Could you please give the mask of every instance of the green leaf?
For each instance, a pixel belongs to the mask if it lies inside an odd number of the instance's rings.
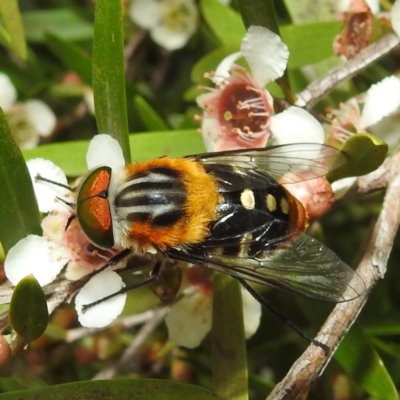
[[[5,251],[6,252],[21,239],[31,233],[39,233],[41,230],[40,226],[41,220],[33,190],[31,179],[26,164],[20,151],[10,131],[4,113],[0,110],[0,218],[0,240]]]
[[[25,36],[25,32],[20,13],[17,0],[9,0],[5,1],[0,1],[0,17],[4,26],[5,30],[7,34],[7,43],[10,49],[15,52],[18,56],[24,60],[26,60],[27,56],[27,50]]]
[[[87,51],[72,43],[52,34],[45,34],[45,41],[47,46],[48,46],[55,56],[59,58],[66,68],[68,70],[72,70],[88,85],[92,86],[92,68],[91,55]]]
[[[388,150],[388,145],[384,142],[370,134],[366,133],[361,133],[350,136],[341,148],[348,156],[348,162],[344,165],[332,171],[327,175],[327,179],[331,182],[343,178],[353,176],[360,176],[372,172],[382,164],[386,157]]]
[[[3,400],[46,400],[50,399],[55,400],[69,400],[73,399],[86,400],[168,400],[216,400],[221,398],[206,389],[192,385],[178,383],[170,381],[153,379],[118,379],[114,380],[88,381],[74,383],[70,383],[43,388],[5,393],[0,395]]]
[[[244,26],[240,15],[230,7],[224,5],[217,0],[201,0],[200,7],[204,17],[211,29],[216,36],[221,42],[221,44],[226,46],[231,45],[237,46],[237,52],[239,49],[241,41],[246,33],[246,30]]]
[[[130,135],[130,144],[134,162],[143,161],[163,156],[169,156],[174,157],[200,153],[205,151],[201,135],[195,130],[180,130],[176,131],[170,131],[141,133]],[[27,160],[34,158],[42,158],[50,160],[63,169],[67,176],[72,177],[81,176],[87,172],[86,153],[89,145],[89,141],[76,141],[72,142],[58,143],[44,145],[22,152]],[[0,199],[3,194],[0,190]],[[2,160],[0,158],[0,166]]]
[[[214,392],[226,399],[233,400],[248,400],[248,381],[246,349],[243,320],[243,310],[241,296],[241,287],[239,282],[235,279],[226,274],[218,273],[214,273],[214,290],[212,330],[211,334],[212,338],[212,375]]]
[[[142,96],[136,95],[134,98],[134,103],[141,119],[144,124],[149,131],[166,131],[170,129],[164,121],[150,105]]]
[[[325,22],[330,20],[334,15],[334,8],[331,3],[330,3],[325,0],[284,0],[285,5],[290,15],[293,22],[297,24],[302,24],[312,22]]]
[[[340,29],[340,22],[332,21],[334,22],[314,23],[298,25],[287,25],[281,27],[281,36],[283,41],[288,47],[290,55],[288,63],[288,67],[293,69],[318,62],[333,56],[334,55],[332,45],[334,38],[338,33]]]
[[[21,280],[14,289],[10,305],[9,316],[11,326],[24,341],[25,343],[29,343],[33,341],[43,334],[48,324],[48,312],[46,300],[43,290],[33,275],[29,275]]]
[[[95,15],[94,34],[93,57],[93,84],[96,119],[99,133],[108,133],[117,140],[121,146],[126,162],[130,162],[131,158],[129,146],[127,113],[125,83],[124,60],[124,44],[122,10],[122,5],[120,0],[99,0],[96,2]]]
[[[45,39],[45,33],[51,33],[65,40],[90,40],[93,36],[93,28],[92,24],[84,20],[75,12],[70,9],[58,8],[36,11],[31,11],[23,13],[22,19],[26,30],[26,36],[28,41],[37,42],[43,42]]]
[[[371,344],[361,328],[356,323],[346,335],[336,352],[335,357],[349,375],[357,382],[375,399],[390,400],[397,400],[398,397],[396,388],[382,360]]]

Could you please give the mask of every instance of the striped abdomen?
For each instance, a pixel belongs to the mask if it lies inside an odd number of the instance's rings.
[[[209,235],[201,247],[211,249],[212,254],[246,257],[253,257],[265,250],[273,250],[282,246],[288,240],[306,227],[307,219],[303,206],[282,186],[265,172],[255,169],[243,168],[227,165],[214,164],[205,167],[207,171],[216,177],[220,193],[223,200],[217,207],[217,218],[210,226],[210,231]]]

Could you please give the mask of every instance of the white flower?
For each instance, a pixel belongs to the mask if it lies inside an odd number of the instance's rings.
[[[63,171],[49,161],[37,159],[28,162],[28,166],[32,179],[39,207],[42,212],[51,212],[42,222],[43,236],[30,235],[17,243],[9,252],[6,258],[4,268],[7,277],[14,286],[23,278],[32,273],[42,286],[46,285],[52,282],[66,265],[66,279],[75,280],[102,268],[111,258],[120,252],[120,249],[100,250],[93,251],[90,242],[80,227],[77,218],[73,218],[73,211],[66,203],[73,204],[75,200],[68,189],[35,178],[39,176],[67,186],[67,180]],[[121,313],[126,300],[126,294],[121,294],[90,308],[86,312],[82,312],[82,305],[94,302],[120,290],[124,285],[121,279],[116,272],[107,269],[93,276],[89,281],[80,291],[77,297],[76,306],[79,319],[84,326],[91,327],[99,327],[107,325]],[[121,149],[116,141],[107,135],[98,135],[91,141],[87,155],[88,169],[101,165],[120,170],[125,164]]]
[[[242,42],[240,51],[225,58],[220,64],[211,78],[217,87],[208,93],[200,95],[197,99],[198,105],[204,109],[201,128],[204,142],[208,151],[217,151],[247,148],[264,147],[270,139],[279,144],[301,142],[323,143],[324,139],[323,129],[320,123],[306,111],[297,107],[290,107],[282,113],[274,115],[273,101],[272,97],[268,91],[264,89],[265,85],[282,76],[286,68],[289,53],[287,47],[276,34],[261,26],[251,26]],[[245,69],[234,64],[239,57],[244,57],[249,65],[250,73]]]
[[[336,141],[343,142],[349,137],[355,134],[365,132],[367,130],[386,142],[390,148],[394,148],[399,144],[400,140],[400,79],[395,76],[390,76],[371,86],[367,92],[342,104],[340,109],[332,111],[333,120],[332,124],[329,128],[331,138]],[[346,178],[335,182],[332,186],[336,199],[341,198],[353,184],[356,178]]]
[[[198,18],[198,11],[194,0],[134,0],[129,11],[129,15],[134,22],[143,28],[148,29],[153,40],[159,45],[170,51],[181,48],[186,44],[197,28]]]
[[[379,137],[393,147],[399,143],[400,139],[399,131],[400,93],[400,79],[395,76],[390,76],[371,86],[367,92],[356,99],[351,99],[341,106],[340,110],[333,110],[332,114],[334,118],[331,128],[331,134],[333,138],[343,141],[349,136],[355,133],[361,133],[367,130]],[[362,110],[359,109],[362,104]]]
[[[8,76],[3,73],[0,72],[0,106],[3,110],[5,112],[9,111],[16,102],[17,98],[17,92],[14,86]]]
[[[391,22],[393,30],[397,33],[398,36],[400,36],[400,1],[398,0],[396,0],[393,5],[390,14]]]
[[[27,114],[28,119],[39,136],[44,137],[49,136],[54,129],[56,124],[56,118],[52,110],[43,102],[39,100],[29,100],[24,103],[24,107]]]
[[[391,76],[384,79],[371,87],[367,92],[361,116],[360,129],[361,130],[371,127],[385,118],[399,111],[400,107],[400,79],[395,76]]]
[[[174,304],[165,318],[165,322],[168,329],[169,339],[178,345],[188,348],[193,348],[198,347],[206,335],[210,332],[212,324],[212,295],[206,295],[199,291],[185,296]]]
[[[96,328],[100,328],[109,325],[123,310],[126,300],[126,294],[114,296],[108,300],[88,309],[81,313],[82,307],[93,302],[115,293],[122,289],[125,285],[120,276],[113,271],[105,270],[92,277],[89,281],[79,292],[75,300],[75,304],[78,314],[78,319],[82,326]]]
[[[335,2],[336,10],[339,12],[344,12],[348,11],[351,5],[351,3],[353,3],[357,4],[357,2],[361,3],[363,0],[355,0],[357,1],[351,0],[336,0]],[[380,10],[380,4],[379,0],[365,0],[366,4],[368,5],[370,9],[373,14],[377,14]]]
[[[27,149],[35,147],[38,144],[40,137],[46,137],[50,135],[56,126],[56,117],[52,110],[41,100],[34,99],[23,102],[17,102],[17,93],[15,88],[8,76],[0,72],[0,105],[5,113],[13,135],[22,149]]]
[[[169,339],[178,345],[188,348],[194,348],[200,345],[207,334],[211,331],[212,323],[213,293],[211,280],[200,283],[188,282],[188,286],[183,292],[183,297],[173,305],[165,319],[169,334]],[[246,339],[250,338],[256,331],[259,327],[261,316],[261,305],[252,295],[242,288],[241,292],[242,296],[243,312],[245,332]],[[209,277],[209,271],[201,266],[193,266],[185,270],[191,274],[194,269],[200,271],[200,276],[204,277],[204,273]],[[183,285],[187,284],[184,281]]]

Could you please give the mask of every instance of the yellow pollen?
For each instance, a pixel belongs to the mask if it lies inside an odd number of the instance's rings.
[[[226,111],[224,114],[224,118],[226,121],[230,121],[233,117],[231,112],[230,111]]]

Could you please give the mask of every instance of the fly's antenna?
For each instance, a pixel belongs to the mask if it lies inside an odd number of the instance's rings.
[[[46,178],[41,176],[42,175],[38,174],[34,177],[36,181],[40,181],[52,184],[53,185],[66,189],[71,192],[75,192],[76,190],[76,188],[72,188],[69,186]],[[68,206],[72,208],[75,208],[75,204],[67,201],[57,196],[56,197],[57,199]]]
[[[41,181],[49,183],[66,189],[72,192],[75,192],[76,190],[75,188],[71,188],[70,186],[51,180],[41,176],[42,175],[38,174],[35,176],[35,180],[37,181]]]

